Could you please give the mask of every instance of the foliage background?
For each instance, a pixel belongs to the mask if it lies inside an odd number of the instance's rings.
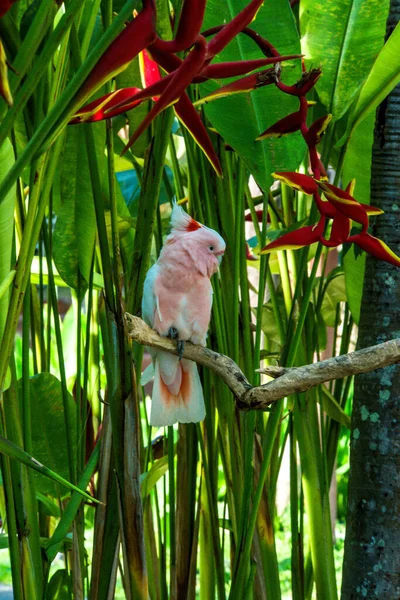
[[[271,188],[273,171],[309,168],[304,143],[298,134],[276,140],[253,141],[267,127],[294,109],[293,101],[271,86],[207,104],[202,111],[221,161],[224,178],[219,180],[198,147],[167,109],[121,160],[121,128],[135,129],[149,107],[143,106],[108,123],[67,127],[71,98],[138,2],[72,1],[57,5],[51,0],[19,0],[0,21],[0,34],[14,70],[8,72],[15,105],[10,109],[1,101],[0,264],[1,489],[2,546],[9,549],[14,598],[111,598],[117,581],[120,598],[153,598],[279,598],[288,592],[287,568],[290,548],[291,598],[311,598],[314,588],[321,599],[337,598],[331,520],[341,546],[345,507],[352,380],[346,380],[278,402],[268,414],[239,412],[228,389],[208,371],[202,373],[208,415],[204,423],[153,431],[148,424],[149,399],[139,384],[143,349],[130,344],[124,336],[123,310],[138,313],[145,273],[158,254],[167,231],[170,202],[188,197],[188,209],[197,219],[218,230],[228,243],[219,276],[214,278],[214,305],[209,346],[234,358],[254,385],[261,380],[255,370],[267,362],[292,366],[312,362],[315,357],[345,353],[354,343],[360,310],[364,258],[348,247],[336,254],[314,247],[246,260],[246,241],[255,253],[280,232],[305,225],[312,211],[305,197],[284,186]],[[265,1],[253,26],[283,53],[305,53],[307,65],[322,64],[323,74],[314,95],[313,119],[330,111],[334,118],[321,146],[322,161],[330,165],[336,182],[357,178],[356,198],[368,204],[374,109],[398,80],[399,30],[383,47],[388,1],[339,0],[333,4],[304,0],[292,10],[286,0]],[[246,4],[241,0],[208,0],[204,28],[229,20]],[[217,60],[259,57],[249,40],[238,36]],[[289,503],[283,514],[276,511],[278,473],[289,471]],[[138,84],[138,65],[136,60],[116,80],[117,87]],[[168,3],[158,0],[158,29],[169,38]],[[296,82],[301,69],[294,63],[285,69],[284,81]],[[190,89],[193,99],[210,92],[217,84],[209,83]],[[60,482],[60,477],[90,494],[86,499]],[[35,461],[51,470],[49,479]],[[248,186],[251,174],[260,187]],[[332,476],[338,487],[330,494]],[[171,2],[178,12],[180,1]]]

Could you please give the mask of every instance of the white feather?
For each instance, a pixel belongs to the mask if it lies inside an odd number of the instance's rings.
[[[159,362],[160,370],[162,374],[164,382],[169,385],[175,380],[177,368],[178,367],[179,357],[165,352],[157,352],[157,361]]]
[[[155,373],[154,368],[153,362],[151,362],[146,368],[141,375],[140,381],[140,385],[143,386],[147,385],[153,378]]]
[[[178,231],[182,232],[186,232],[190,226],[193,221],[192,217],[185,212],[176,202],[174,202],[170,220],[171,228],[171,232],[173,233]]]
[[[154,291],[155,283],[157,277],[159,273],[159,267],[156,262],[149,270],[145,278],[142,301],[142,319],[151,327],[153,328],[155,311],[158,311],[160,320],[162,320],[159,305],[159,301]]]
[[[177,407],[174,403],[164,404],[162,400],[160,367],[157,358],[155,364],[155,376],[152,397],[150,424],[154,427],[160,427],[172,425],[177,421]]]

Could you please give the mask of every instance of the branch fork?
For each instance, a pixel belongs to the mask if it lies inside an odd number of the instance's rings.
[[[212,370],[228,385],[235,397],[237,407],[241,410],[267,410],[271,404],[287,396],[305,391],[325,382],[367,372],[400,362],[400,339],[395,339],[354,352],[304,366],[289,369],[281,367],[269,366],[258,371],[275,379],[261,386],[252,386],[236,363],[229,357],[202,346],[186,342],[182,356]],[[176,342],[166,337],[161,336],[138,317],[125,313],[125,326],[127,335],[137,343],[148,346],[177,355],[179,355]]]

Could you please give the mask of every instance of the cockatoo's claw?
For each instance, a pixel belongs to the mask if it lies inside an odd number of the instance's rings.
[[[174,327],[173,326],[169,328],[168,332],[168,336],[169,338],[177,340],[177,349],[179,357],[179,360],[181,360],[183,355],[184,347],[184,340],[180,340],[178,330]]]
[[[185,344],[184,340],[178,340],[177,344],[177,348],[179,357],[179,361],[181,361],[183,356],[184,348]]]
[[[179,337],[178,331],[175,327],[171,326],[168,331],[168,337],[170,337],[172,339],[178,339]]]

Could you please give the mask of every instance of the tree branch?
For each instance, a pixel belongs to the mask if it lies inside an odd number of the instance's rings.
[[[259,371],[276,378],[266,384],[255,387],[251,386],[241,370],[233,360],[226,356],[190,342],[185,343],[183,357],[193,361],[214,371],[228,386],[235,396],[238,408],[242,410],[265,410],[272,403],[289,395],[306,391],[311,388],[325,382],[374,370],[396,363],[400,361],[400,339],[395,339],[371,347],[301,367],[287,369],[279,367],[268,367]],[[126,313],[125,322],[127,335],[139,343],[159,349],[177,355],[176,342],[168,338],[159,336],[157,332],[149,327],[139,318]]]

